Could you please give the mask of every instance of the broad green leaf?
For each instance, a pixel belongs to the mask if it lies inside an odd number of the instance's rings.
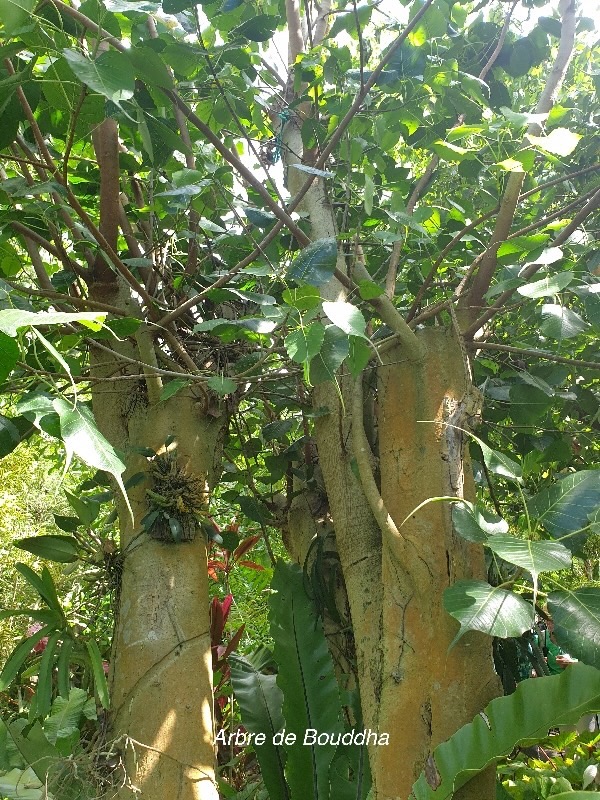
[[[149,46],[131,47],[126,54],[134,68],[135,74],[143,80],[148,85],[169,89],[173,88],[173,80],[168,69],[156,51]]]
[[[230,378],[224,376],[213,376],[207,380],[207,385],[209,389],[222,396],[232,394],[236,391],[238,384]]]
[[[600,470],[583,470],[565,476],[527,501],[529,514],[541,524],[555,539],[587,528],[590,523],[588,517],[600,507]],[[577,553],[586,540],[587,534],[583,532],[564,539],[564,544]]]
[[[380,296],[384,293],[384,289],[375,282],[367,280],[361,280],[358,284],[360,297],[364,300],[369,300]]]
[[[86,646],[91,663],[95,686],[99,701],[104,709],[108,709],[110,704],[107,682],[102,660],[96,640],[92,638],[86,641]]]
[[[69,463],[74,453],[88,465],[111,474],[119,487],[132,517],[133,513],[122,480],[122,474],[125,470],[125,465],[120,459],[110,444],[100,432],[97,427],[92,414],[88,408],[81,404],[73,406],[61,397],[53,400],[53,406],[60,418],[61,435],[67,452],[67,462]]]
[[[560,675],[522,681],[512,695],[494,699],[473,721],[464,726],[434,750],[428,773],[433,773],[434,779],[430,785],[424,772],[411,789],[415,800],[450,800],[454,793],[475,775],[500,758],[509,754],[521,741],[545,739],[549,729],[561,725],[575,725],[583,714],[597,712],[600,708],[600,671],[583,664],[573,664]],[[580,792],[555,796],[571,800]]]
[[[559,543],[552,541],[532,541],[505,534],[499,534],[488,539],[485,544],[490,549],[505,560],[529,571],[532,575],[535,581],[539,573],[567,569],[571,566],[572,556],[568,549]]]
[[[294,419],[278,419],[264,426],[261,430],[261,434],[263,441],[267,442],[277,440],[285,441],[287,433],[291,430],[295,423]]]
[[[581,316],[575,312],[558,304],[544,304],[542,307],[542,322],[540,328],[543,334],[551,338],[560,340],[574,337],[589,328],[589,324],[583,320]]]
[[[518,463],[499,451],[492,449],[477,437],[471,434],[471,438],[476,441],[481,449],[486,466],[491,473],[496,474],[522,484],[522,468]]]
[[[373,353],[373,351],[366,337],[349,336],[350,345],[348,359],[348,366],[353,377],[356,378],[360,375],[367,365]]]
[[[571,154],[577,146],[582,136],[565,128],[555,128],[546,136],[537,136],[528,133],[527,137],[532,144],[554,155],[561,156],[567,156]]]
[[[319,291],[315,287],[309,286],[301,286],[287,289],[283,291],[282,296],[284,303],[300,311],[305,311],[313,309],[317,307],[321,301]]]
[[[135,74],[134,69],[127,55],[114,50],[106,51],[93,60],[74,50],[65,49],[63,53],[71,69],[78,79],[93,91],[98,93],[117,105],[133,97],[135,86]]]
[[[16,364],[20,356],[20,349],[18,343],[10,336],[0,330],[0,384],[9,376]]]
[[[338,250],[336,239],[332,237],[315,240],[305,248],[294,258],[287,272],[287,277],[292,280],[309,284],[318,287],[328,283],[332,277],[337,263]]]
[[[502,638],[519,636],[533,625],[534,617],[532,606],[515,593],[491,586],[488,582],[473,580],[462,580],[445,589],[443,599],[444,607],[460,624],[460,629],[449,647],[453,647],[468,630],[476,630]]]
[[[187,386],[191,383],[186,379],[175,378],[164,384],[161,391],[160,398],[161,402],[166,400],[173,396],[186,386]]]
[[[21,440],[19,431],[15,424],[7,417],[0,414],[0,458],[4,457],[14,450],[17,447]]]
[[[271,226],[277,219],[273,213],[259,209],[247,207],[243,209],[243,211],[246,217],[251,224],[261,228]]]
[[[330,325],[325,330],[324,339],[319,353],[311,360],[309,376],[311,385],[315,385],[327,381],[335,381],[337,370],[348,356],[350,347],[349,336],[335,325]]]
[[[13,36],[17,31],[31,20],[31,15],[34,9],[37,4],[37,0],[0,0],[0,17],[4,30],[4,36],[9,37]]]
[[[489,537],[507,533],[509,527],[507,522],[502,518],[482,507],[465,500],[452,506],[452,522],[457,533],[466,540],[478,543],[487,542]]]
[[[500,110],[504,117],[510,122],[521,127],[527,126],[533,123],[541,124],[547,119],[548,115],[547,113],[540,114],[515,112],[508,107],[502,106]]]
[[[107,316],[106,312],[33,312],[17,309],[6,309],[0,311],[0,330],[9,336],[15,337],[19,329],[34,326],[79,323],[94,331],[98,331],[102,326]]]
[[[53,745],[58,739],[66,737],[78,728],[88,696],[87,692],[80,688],[73,688],[68,692],[68,697],[58,696],[53,702],[50,715],[44,722],[44,730],[49,740]]]
[[[59,760],[60,754],[49,742],[39,722],[35,721],[33,725],[29,727],[27,719],[20,718],[8,724],[0,719],[0,726],[6,726],[18,750],[26,763],[30,764],[38,779],[45,785],[47,781],[47,773]],[[25,736],[25,728],[27,728],[27,732]]]
[[[600,588],[589,586],[573,590],[567,590],[551,592],[548,598],[548,607],[555,624],[555,634],[559,645],[567,652],[575,658],[589,665],[600,669]]]
[[[271,635],[274,641],[274,656],[279,666],[277,684],[283,693],[283,710],[286,732],[297,734],[296,744],[287,747],[286,775],[291,796],[311,800],[329,796],[329,767],[335,754],[335,746],[302,745],[307,728],[334,733],[342,731],[341,704],[332,660],[323,631],[321,622],[304,588],[304,574],[299,566],[279,561],[275,568],[272,584],[273,595],[270,600]]]
[[[42,558],[61,563],[71,563],[78,560],[79,547],[77,541],[74,537],[58,535],[43,535],[14,541],[14,546],[32,553]]]
[[[441,140],[438,140],[431,145],[431,148],[442,160],[452,162],[460,162],[467,156],[472,153],[477,153],[478,149],[473,150]]]
[[[277,27],[282,19],[278,16],[263,14],[255,14],[249,19],[234,29],[230,34],[241,36],[251,41],[258,42],[263,42],[272,38]]]
[[[270,797],[280,800],[288,800],[290,796],[285,776],[285,752],[283,747],[273,744],[273,736],[285,727],[285,723],[282,712],[283,695],[276,681],[276,674],[263,674],[245,658],[232,654],[229,658],[231,673],[231,683],[239,707],[243,725],[249,732],[265,734],[265,743],[255,747],[255,752],[261,768],[261,774]]]
[[[518,293],[526,297],[535,299],[553,295],[565,288],[573,281],[574,276],[574,272],[566,272],[548,276],[543,279],[518,287]]]
[[[285,337],[284,344],[289,357],[296,363],[307,363],[320,352],[324,339],[326,328],[321,322],[315,322],[308,326],[300,328],[292,332]]]
[[[14,679],[37,643],[46,637],[50,636],[55,629],[54,625],[46,625],[35,633],[16,646],[8,658],[0,675],[0,691],[5,691]]]
[[[366,338],[365,334],[366,322],[360,310],[351,304],[343,301],[333,302],[326,302],[323,302],[323,309],[328,318],[339,328],[346,334],[359,337]]]
[[[97,499],[90,497],[78,497],[65,489],[65,495],[69,503],[77,515],[82,525],[90,526],[94,522],[98,515],[100,510],[100,504]]]

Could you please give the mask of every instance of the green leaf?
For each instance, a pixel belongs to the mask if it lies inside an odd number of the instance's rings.
[[[305,593],[303,572],[297,565],[280,562],[276,564],[272,584],[273,594],[270,601],[271,634],[274,641],[274,656],[279,666],[277,684],[284,695],[283,708],[287,732],[297,735],[296,744],[287,747],[286,773],[291,796],[311,800],[329,796],[329,767],[337,748],[326,745],[303,746],[305,732],[309,729],[334,733],[342,731],[340,698],[332,660],[323,631],[321,621],[317,616],[313,604]]]
[[[231,31],[231,35],[241,36],[251,41],[260,42],[266,41],[273,37],[275,31],[282,19],[278,16],[263,14],[256,14],[251,18],[235,28]]]
[[[314,322],[310,326],[300,328],[292,332],[285,337],[284,344],[289,357],[296,363],[307,363],[320,352],[324,339],[326,328],[321,322]]]
[[[35,645],[44,638],[49,636],[56,628],[52,625],[47,625],[32,635],[16,646],[8,658],[0,675],[0,691],[5,691],[12,682],[27,659]]]
[[[574,337],[589,328],[589,324],[583,320],[581,316],[575,312],[558,304],[544,304],[542,307],[542,322],[540,328],[541,332],[548,337],[560,340]]]
[[[17,31],[31,20],[31,15],[34,9],[37,4],[37,0],[0,0],[0,19],[4,28],[3,35],[6,37],[12,37]]]
[[[5,381],[12,371],[20,357],[20,349],[18,344],[12,337],[1,331],[0,332],[0,383]]]
[[[0,459],[13,451],[17,447],[21,440],[19,431],[15,424],[8,418],[0,414]]]
[[[85,642],[91,664],[96,692],[100,703],[104,709],[108,709],[110,704],[107,682],[99,649],[95,639],[92,638]]]
[[[349,348],[348,363],[351,373],[354,378],[358,377],[367,365],[373,354],[373,351],[366,337],[349,336],[350,347]]]
[[[522,484],[522,468],[518,463],[499,451],[492,449],[476,436],[470,434],[471,438],[476,441],[481,449],[486,466],[491,473],[496,474]]]
[[[528,133],[527,137],[532,144],[554,155],[561,156],[567,156],[571,154],[577,146],[582,136],[565,128],[555,128],[546,136],[536,136]]]
[[[237,388],[237,383],[231,379],[223,376],[213,376],[207,380],[207,385],[209,389],[222,396],[233,394]]]
[[[526,297],[534,299],[553,295],[565,288],[574,280],[574,272],[565,272],[554,275],[545,277],[544,279],[533,282],[517,288],[518,293]]]
[[[385,290],[375,282],[367,280],[361,280],[358,284],[360,297],[364,300],[369,300],[381,296]]]
[[[565,476],[527,501],[529,514],[535,519],[555,538],[561,537],[584,529],[590,524],[588,518],[600,505],[600,470],[583,470]],[[583,532],[564,539],[564,544],[577,553],[586,540],[587,535]]]
[[[171,380],[163,385],[160,396],[160,402],[165,401],[176,394],[182,389],[190,384],[190,381],[186,379],[176,378]]]
[[[269,797],[279,800],[288,800],[290,796],[284,772],[285,754],[283,747],[273,744],[273,736],[285,727],[282,711],[283,695],[277,684],[275,674],[263,674],[245,658],[233,654],[228,657],[231,673],[231,682],[240,711],[243,725],[250,733],[265,734],[265,743],[254,748],[261,770],[261,776],[264,781]]]
[[[0,330],[9,336],[15,337],[19,329],[36,326],[62,324],[79,323],[94,331],[98,331],[104,323],[107,312],[33,312],[17,309],[6,309],[0,311]]]
[[[321,301],[319,291],[315,287],[309,286],[301,286],[287,289],[283,291],[282,296],[284,303],[300,311],[307,311],[316,308]]]
[[[486,542],[490,536],[507,533],[509,528],[508,523],[502,518],[482,507],[463,500],[459,503],[453,504],[452,511],[452,522],[457,533],[466,540],[478,543]]]
[[[75,50],[65,49],[63,53],[71,69],[78,79],[93,91],[102,95],[117,106],[123,101],[133,98],[135,86],[135,75],[133,67],[127,55],[114,50],[106,51],[93,60],[88,58]]]
[[[582,664],[573,664],[560,675],[520,682],[513,694],[492,700],[481,714],[434,750],[431,767],[436,773],[435,788],[429,784],[423,772],[412,788],[415,800],[447,800],[472,777],[500,758],[509,754],[521,741],[545,739],[549,729],[561,725],[575,725],[583,714],[597,712],[600,708],[600,671]],[[565,800],[572,800],[577,793],[563,794]]]
[[[249,207],[243,208],[243,210],[246,217],[251,224],[261,228],[264,228],[272,225],[277,219],[273,213],[259,209]]]
[[[120,459],[110,444],[97,428],[94,418],[89,409],[81,404],[73,406],[62,398],[55,398],[52,405],[60,417],[61,436],[67,452],[67,459],[69,463],[74,453],[89,466],[102,470],[111,474],[119,487],[132,517],[133,513],[122,480],[122,474],[125,470],[125,465]]]
[[[535,581],[539,573],[544,572],[566,569],[571,566],[572,556],[568,549],[559,543],[551,541],[532,541],[505,534],[499,534],[488,539],[485,544],[490,549],[505,560],[529,571],[532,575]]]
[[[80,521],[82,525],[90,526],[98,516],[100,509],[100,503],[95,498],[79,497],[66,490],[64,492],[67,499]]]
[[[461,580],[444,590],[444,607],[460,624],[460,629],[449,647],[453,647],[468,630],[476,630],[502,638],[519,636],[533,626],[534,618],[532,606],[515,593],[492,586],[484,581],[468,580]]]
[[[168,69],[155,50],[148,46],[138,46],[129,49],[126,54],[134,68],[135,74],[139,77],[148,85],[168,89],[173,89],[173,80]]]
[[[316,385],[323,382],[336,380],[336,371],[348,356],[350,348],[349,337],[335,325],[330,325],[325,330],[324,339],[319,354],[311,360],[309,376],[311,385]]]
[[[57,527],[66,532],[74,533],[77,530],[81,523],[78,517],[65,516],[53,514],[54,520]]]
[[[40,557],[60,563],[71,563],[78,560],[79,547],[76,539],[72,537],[59,535],[44,535],[19,540],[14,542],[15,546]]]
[[[566,590],[551,592],[548,598],[548,607],[555,624],[555,633],[558,644],[571,655],[586,664],[600,669],[600,588],[591,586],[572,590]]]
[[[288,278],[297,282],[307,283],[313,286],[319,287],[329,282],[333,275],[336,266],[338,253],[336,238],[331,237],[315,240],[300,252],[292,262],[287,273]]]
[[[69,736],[73,731],[78,729],[85,705],[88,700],[87,692],[79,688],[73,688],[68,692],[68,697],[57,696],[52,705],[51,714],[44,722],[44,730],[50,742],[54,744],[60,739]]]
[[[63,641],[60,650],[57,663],[57,680],[58,692],[64,699],[68,699],[70,691],[70,659],[75,643],[71,636],[66,635]]]
[[[339,328],[346,334],[364,338],[369,338],[365,336],[366,322],[360,310],[351,304],[343,301],[335,302],[323,302],[323,309],[328,318]]]
[[[38,593],[51,610],[58,613],[63,616],[62,608],[59,602],[55,586],[50,574],[44,567],[41,575],[37,575],[30,567],[23,563],[17,562],[14,567]]]
[[[38,720],[30,728],[25,719],[18,719],[14,722],[8,724],[0,719],[0,726],[6,726],[14,742],[25,762],[29,764],[42,784],[46,784],[48,771],[60,760],[60,754],[49,742]],[[27,728],[27,733],[25,736],[25,728]]]
[[[62,635],[62,631],[55,631],[49,638],[46,646],[43,652],[39,667],[37,688],[35,697],[36,705],[36,715],[43,718],[47,716],[51,706],[52,694],[53,673],[56,648]]]

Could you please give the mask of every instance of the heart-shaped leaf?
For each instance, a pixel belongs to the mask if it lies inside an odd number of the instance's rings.
[[[443,601],[445,609],[460,623],[460,629],[449,647],[452,647],[468,630],[476,630],[502,638],[519,636],[525,631],[532,627],[534,620],[533,607],[514,592],[495,587],[483,581],[463,580],[455,583],[444,591]]]
[[[584,587],[573,591],[567,590],[552,592],[548,598],[548,607],[555,624],[555,635],[560,646],[571,655],[587,664],[600,668],[600,587]]]
[[[452,522],[457,533],[466,540],[478,543],[487,542],[488,537],[508,533],[508,523],[502,518],[482,507],[466,501],[462,501],[453,505],[452,510]]]
[[[288,278],[295,281],[305,283],[318,287],[327,283],[333,275],[336,266],[338,253],[336,238],[331,237],[316,240],[301,251],[292,262],[287,274]]]
[[[572,557],[568,549],[558,542],[552,541],[534,541],[505,534],[490,537],[486,542],[486,546],[506,561],[528,570],[536,581],[538,573],[565,569],[571,566]]]

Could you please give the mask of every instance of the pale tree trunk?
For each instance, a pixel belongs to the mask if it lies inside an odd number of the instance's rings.
[[[468,388],[461,349],[454,335],[442,328],[430,328],[419,333],[426,352],[422,363],[408,363],[399,348],[387,355],[388,364],[379,370],[379,455],[382,500],[414,553],[412,563],[407,563],[402,551],[389,546],[383,550],[383,666],[378,722],[379,730],[390,732],[390,747],[376,749],[371,753],[378,798],[405,799],[434,747],[476,716],[501,689],[493,668],[490,637],[470,632],[449,651],[449,646],[459,627],[442,606],[443,591],[459,579],[485,579],[483,549],[460,538],[453,531],[450,506],[447,502],[432,502],[415,511],[428,498],[462,495],[461,433],[447,424],[449,409],[463,398]],[[474,800],[490,800],[495,796],[494,775],[493,770],[469,782],[457,796]],[[473,496],[469,462],[465,464],[467,493]]]
[[[148,511],[146,489],[152,485],[148,478],[150,461],[137,450],[146,447],[160,453],[171,436],[169,451],[175,453],[178,464],[201,483],[204,502],[217,477],[226,416],[207,412],[206,393],[192,386],[164,402],[158,402],[156,381],[110,381],[111,375],[137,372],[141,367],[119,360],[119,354],[148,363],[152,345],[142,332],[138,337],[138,348],[122,342],[115,358],[103,350],[92,350],[92,374],[103,379],[94,391],[94,413],[100,429],[113,445],[124,454],[127,466],[125,480],[141,471],[147,478],[127,491],[134,517],[121,499],[118,504],[121,536],[122,573],[110,670],[110,737],[118,740],[127,775],[118,796],[124,800],[140,796],[147,800],[218,800],[215,780],[211,660],[206,539],[199,529],[194,541],[170,542],[157,541],[143,531],[140,521]],[[112,302],[119,302],[112,291]]]

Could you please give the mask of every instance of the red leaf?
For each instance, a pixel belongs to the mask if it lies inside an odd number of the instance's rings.
[[[241,566],[260,571],[265,570],[264,566],[260,565],[255,562],[243,560],[238,562],[238,565]]]
[[[233,636],[227,645],[222,655],[222,658],[227,658],[230,654],[236,650],[239,644],[245,629],[245,624],[243,624]]]
[[[243,556],[260,540],[261,536],[259,535],[255,535],[249,537],[242,541],[234,551],[233,556],[234,560],[239,560]]]
[[[222,602],[221,606],[223,615],[224,625],[226,624],[229,614],[233,600],[233,595],[229,594]]]
[[[217,597],[214,597],[211,602],[210,615],[210,626],[211,644],[215,645],[221,642],[225,625],[225,621],[222,604]]]

